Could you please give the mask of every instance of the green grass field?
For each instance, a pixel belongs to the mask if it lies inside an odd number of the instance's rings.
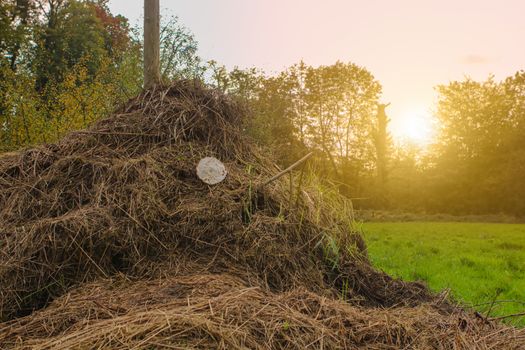
[[[416,280],[425,281],[432,290],[439,291],[449,287],[453,297],[464,304],[471,305],[481,312],[486,312],[490,305],[479,305],[492,302],[496,296],[498,301],[494,306],[490,316],[501,316],[525,311],[525,224],[452,223],[446,222],[396,222],[394,223],[364,223],[362,228],[368,247],[370,257],[375,266],[394,276],[400,277],[406,280]],[[508,319],[507,322],[525,326],[525,317]]]

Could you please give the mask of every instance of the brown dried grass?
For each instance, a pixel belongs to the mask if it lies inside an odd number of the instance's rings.
[[[304,349],[308,348],[387,349],[413,348],[418,349],[520,349],[525,339],[525,333],[509,327],[485,323],[480,319],[473,319],[459,308],[450,313],[442,313],[438,305],[425,303],[414,307],[376,308],[354,305],[341,300],[324,297],[300,287],[285,292],[275,293],[259,286],[248,285],[243,279],[229,274],[193,274],[160,280],[132,282],[121,276],[110,281],[102,280],[73,291],[55,301],[44,310],[35,312],[32,316],[12,321],[0,326],[0,342],[7,348],[34,349],[215,349]]]
[[[308,183],[289,188],[288,180],[282,179],[264,187],[259,186],[279,169],[241,134],[243,111],[229,99],[194,82],[182,81],[170,86],[155,88],[132,100],[112,116],[87,130],[71,133],[55,145],[46,145],[0,158],[0,289],[0,347],[5,348],[241,348],[389,348],[406,347],[429,348],[520,348],[524,332],[497,324],[486,324],[431,293],[423,285],[396,280],[370,266],[360,237],[352,232],[350,208],[342,198],[326,199],[326,195]],[[224,182],[211,188],[196,178],[194,169],[200,157],[214,156],[224,161],[230,173]]]

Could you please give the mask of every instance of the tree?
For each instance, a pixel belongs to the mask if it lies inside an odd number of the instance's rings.
[[[9,150],[41,142],[51,142],[73,128],[85,127],[89,122],[108,114],[117,103],[136,94],[141,85],[141,74],[137,74],[137,69],[140,65],[140,46],[130,38],[130,30],[125,19],[111,14],[105,1],[44,0],[34,1],[17,0],[0,3],[1,48],[0,67],[0,149]]]
[[[351,63],[337,62],[332,66],[311,67],[301,62],[275,76],[269,77],[262,72],[252,68],[243,70],[236,68],[230,71],[212,61],[210,65],[210,80],[216,87],[248,104],[253,113],[248,124],[248,130],[256,140],[272,149],[281,164],[285,165],[299,158],[309,149],[316,151],[316,160],[325,178],[335,180],[342,184],[341,189],[347,194],[358,194],[362,189],[362,180],[372,173],[376,164],[374,145],[372,135],[374,128],[374,115],[381,90],[381,86],[367,70]]]
[[[180,24],[178,17],[174,16],[168,16],[162,20],[160,34],[160,68],[162,79],[168,81],[178,79],[191,79],[195,78],[200,79],[202,78],[206,68],[198,54],[198,43],[193,35],[187,28]]]
[[[373,116],[381,91],[381,86],[367,70],[351,63],[336,62],[334,65],[308,68],[305,80],[305,88],[307,136],[305,141],[309,146],[317,149],[324,154],[328,163],[326,168],[331,168],[333,177],[344,184],[346,194],[355,194],[361,191],[360,185],[362,176],[374,167],[374,154],[372,138]]]
[[[33,77],[25,72],[16,72],[5,66],[0,66],[0,71],[3,70],[1,74],[5,79],[0,80],[0,92],[2,95],[0,114],[0,151],[7,151],[19,148],[30,144],[34,142],[40,142],[45,141],[38,137],[42,130],[42,121],[37,111],[39,102],[39,98],[34,89],[34,81]]]
[[[213,60],[209,60],[207,64],[206,70],[209,71],[209,84],[213,86],[220,91],[224,93],[228,91],[230,87],[229,73],[227,69],[224,65],[220,65],[217,61]]]
[[[461,214],[506,212],[510,214],[521,215],[525,214],[525,205],[521,199],[525,194],[525,187],[520,180],[523,172],[521,166],[525,157],[524,142],[525,120],[523,71],[502,82],[498,82],[492,77],[483,82],[477,82],[470,79],[438,87],[439,96],[437,114],[442,128],[433,161],[434,165],[430,171],[432,178],[432,194],[436,199],[436,211],[450,211]]]
[[[0,65],[8,65],[11,70],[16,71],[21,51],[24,46],[29,44],[29,38],[32,24],[37,14],[34,1],[28,0],[7,0],[0,3]]]
[[[95,75],[100,66],[103,59],[109,56],[117,62],[123,52],[129,49],[129,35],[124,35],[127,31],[127,21],[120,17],[115,17],[110,14],[104,2],[89,2],[70,0],[42,0],[37,3],[44,14],[44,21],[35,27],[35,38],[36,44],[33,50],[33,70],[36,75],[36,89],[43,93],[48,83],[62,83],[67,71],[81,61],[88,67],[88,71],[91,76]]]
[[[391,142],[391,138],[387,129],[389,121],[390,121],[386,114],[386,109],[391,104],[377,104],[376,125],[373,134],[376,156],[377,191],[380,201],[383,202],[388,200],[387,186],[389,153]]]

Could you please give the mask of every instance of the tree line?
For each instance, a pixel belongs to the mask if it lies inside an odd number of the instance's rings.
[[[525,182],[523,178],[525,163],[525,72],[521,71],[501,82],[492,77],[480,82],[466,79],[435,87],[439,98],[434,106],[439,128],[437,140],[423,151],[414,145],[401,145],[394,142],[388,132],[388,110],[381,99],[382,86],[368,69],[350,62],[336,62],[331,65],[315,67],[300,62],[276,74],[268,74],[258,69],[229,69],[215,61],[204,61],[198,54],[198,44],[191,32],[179,23],[176,16],[165,16],[161,25],[161,73],[164,81],[184,78],[199,79],[243,103],[249,110],[245,128],[256,141],[268,149],[283,167],[290,164],[308,152],[314,152],[315,156],[309,163],[310,170],[335,185],[342,194],[353,199],[356,207],[367,209],[393,209],[425,213],[525,215]],[[114,108],[139,92],[142,87],[142,29],[131,26],[126,18],[111,14],[106,0],[5,0],[0,5],[0,151],[10,151],[36,144],[54,142],[68,131],[85,127],[94,121],[111,113]]]

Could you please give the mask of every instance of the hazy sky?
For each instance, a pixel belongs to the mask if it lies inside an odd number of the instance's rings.
[[[255,66],[262,68],[269,73],[276,72],[302,59],[309,65],[333,64],[336,60],[353,62],[369,69],[384,87],[383,101],[393,103],[387,110],[392,118],[392,130],[394,134],[411,133],[411,129],[424,127],[424,123],[415,119],[419,115],[425,116],[433,107],[435,100],[434,86],[468,76],[483,80],[491,73],[498,78],[504,78],[525,67],[525,0],[360,0],[160,0],[162,11],[178,15],[182,23],[192,31],[199,43],[200,55],[205,59],[214,59],[230,68],[237,66],[244,68]],[[133,24],[141,21],[143,0],[109,0],[112,13],[119,13],[129,18]]]

